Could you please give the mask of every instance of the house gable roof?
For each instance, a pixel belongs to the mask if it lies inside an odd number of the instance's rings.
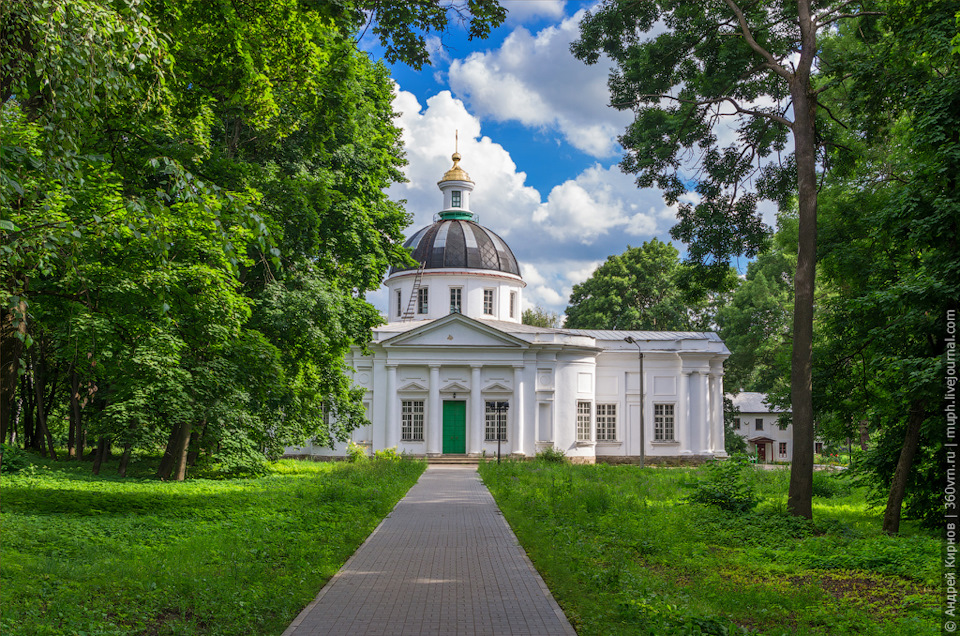
[[[758,413],[779,413],[785,411],[767,403],[767,398],[766,394],[759,392],[742,392],[738,394],[730,394],[726,395],[731,399],[734,406],[739,408],[740,412],[745,414]]]

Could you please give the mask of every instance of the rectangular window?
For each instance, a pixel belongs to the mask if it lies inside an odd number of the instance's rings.
[[[763,418],[756,418],[755,421],[756,431],[760,431],[764,430],[764,423]]]
[[[654,441],[675,441],[674,432],[674,404],[654,404]]]
[[[779,454],[780,458],[786,458],[787,454],[787,443],[783,442],[779,442]]]
[[[494,315],[494,289],[483,289],[483,313],[486,315]]]
[[[402,402],[402,416],[401,420],[402,426],[402,441],[423,441],[424,417],[424,400],[417,400],[405,401]]]
[[[450,313],[462,313],[462,289],[458,287],[456,288],[450,288]]]
[[[402,292],[398,289],[396,292],[396,314],[398,317],[402,316]]]
[[[597,430],[597,441],[617,441],[617,404],[597,404],[596,424]]]
[[[577,401],[577,441],[591,441],[591,403],[588,401]]]
[[[515,291],[510,293],[509,310],[509,315],[511,318],[515,318],[516,303],[516,299],[517,295]]]
[[[507,441],[507,409],[503,407],[509,404],[507,402],[486,401],[485,406],[485,441],[497,441],[499,436],[500,441]],[[497,409],[498,405],[500,405],[501,409]]]
[[[452,193],[452,198],[451,207],[456,208],[460,208],[462,204],[461,196],[461,191],[454,190]]]
[[[420,288],[418,291],[418,308],[417,310],[419,314],[428,314],[428,288]]]
[[[736,430],[740,430],[741,426],[741,422],[740,418],[734,418],[733,421],[733,429]]]

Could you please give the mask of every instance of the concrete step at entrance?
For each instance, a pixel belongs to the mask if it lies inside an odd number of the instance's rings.
[[[479,457],[471,457],[464,455],[445,455],[440,457],[428,457],[427,459],[428,465],[479,465],[481,458]]]

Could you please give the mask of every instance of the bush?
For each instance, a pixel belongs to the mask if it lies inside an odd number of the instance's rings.
[[[31,464],[29,456],[26,452],[14,446],[3,443],[0,446],[0,453],[2,453],[2,461],[0,461],[0,472],[5,473],[16,473],[24,469]]]
[[[379,450],[374,452],[374,460],[399,461],[402,459],[402,455],[396,451],[396,447],[392,447]]]
[[[830,498],[848,495],[851,491],[851,486],[848,480],[842,475],[824,471],[814,471],[812,485],[812,494],[817,497]]]
[[[721,509],[739,514],[753,509],[759,501],[753,485],[747,481],[747,470],[752,476],[752,470],[745,456],[737,455],[725,461],[714,461],[703,467],[703,477],[694,484],[694,492],[686,499],[691,502],[715,506]]]
[[[347,451],[347,458],[350,463],[357,463],[367,461],[368,457],[366,453],[366,448],[352,441],[348,443],[346,453]]]
[[[565,452],[561,449],[553,447],[549,447],[536,453],[536,459],[552,463],[565,463],[568,461],[566,457]]]

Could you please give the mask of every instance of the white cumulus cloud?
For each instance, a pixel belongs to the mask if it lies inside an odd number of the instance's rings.
[[[554,19],[559,20],[565,16],[565,0],[505,0],[500,3],[508,10],[506,23],[512,25],[544,19]]]
[[[497,50],[471,53],[465,60],[452,60],[448,72],[448,81],[455,94],[463,96],[478,115],[500,121],[516,121],[524,125],[558,131],[569,144],[594,157],[610,157],[618,153],[616,138],[631,120],[631,114],[608,107],[609,94],[606,84],[610,63],[605,57],[596,65],[588,66],[573,57],[569,50],[570,44],[579,37],[579,24],[583,10],[555,25],[547,27],[534,34],[522,27],[515,28]]]
[[[546,232],[556,239],[591,244],[596,242],[597,238],[613,233],[630,238],[649,238],[669,228],[675,218],[675,209],[665,204],[659,191],[652,189],[638,190],[632,177],[624,174],[615,166],[606,167],[596,164],[581,173],[573,180],[569,180],[553,188],[546,203],[541,205],[534,214],[533,220],[543,227]]]

